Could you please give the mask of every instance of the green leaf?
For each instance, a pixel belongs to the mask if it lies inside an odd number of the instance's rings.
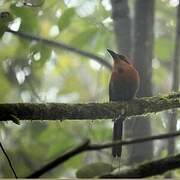
[[[35,64],[39,66],[39,65],[41,66],[47,61],[51,54],[51,49],[47,46],[40,43],[38,43],[34,44],[32,47],[31,45],[30,52],[31,50],[33,60],[37,62]],[[38,54],[39,58],[36,57]]]
[[[18,17],[20,17],[22,21],[21,23],[21,27],[20,27],[23,31],[27,32],[31,32],[31,33],[36,30],[38,26],[37,15],[37,11],[34,10],[34,8],[24,7],[17,7],[14,3],[10,8],[13,13]]]
[[[169,60],[171,57],[173,52],[174,42],[166,37],[160,37],[162,38],[157,38],[157,39],[155,43],[155,52],[158,58],[162,60]]]
[[[91,178],[103,175],[104,174],[106,174],[112,172],[113,168],[111,164],[104,163],[100,162],[96,163],[93,163],[85,166],[80,169],[76,172],[76,177],[79,178]]]
[[[65,11],[64,12],[61,16],[59,20],[58,25],[60,29],[60,31],[62,31],[69,26],[72,20],[74,15],[75,15],[75,9],[73,8],[69,8]]]
[[[94,37],[95,39],[98,32],[98,29],[96,28],[92,28],[90,29],[86,29],[86,30],[79,33],[71,40],[70,44],[75,45],[73,46],[77,46],[77,44],[79,48],[82,48],[87,45],[89,47],[94,41]]]

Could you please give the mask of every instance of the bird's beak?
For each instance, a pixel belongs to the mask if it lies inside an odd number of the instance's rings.
[[[114,61],[115,60],[119,59],[119,54],[116,53],[109,49],[107,49],[107,50],[112,57]]]

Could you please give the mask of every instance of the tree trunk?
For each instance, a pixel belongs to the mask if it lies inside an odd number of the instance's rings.
[[[132,50],[133,49],[133,56],[135,61],[135,65],[139,72],[141,80],[140,87],[139,91],[137,95],[138,97],[147,96],[152,96],[152,86],[151,82],[152,72],[152,65],[153,43],[153,36],[154,14],[154,0],[149,1],[139,0],[136,1],[135,6],[134,31],[134,37],[133,48],[132,46],[132,29],[131,20],[129,14],[128,0],[111,0],[112,8],[112,15],[114,22],[114,29],[116,37],[119,52],[129,56],[131,56]],[[133,145],[128,147],[128,163],[140,162],[148,159],[152,159],[153,151],[153,145],[151,141],[147,143],[143,143],[138,145]],[[134,120],[130,121],[125,121],[125,136],[128,137],[143,136],[147,136],[151,134],[151,128],[150,123],[147,118],[143,117],[139,117],[137,122],[135,124]]]
[[[176,30],[175,45],[173,61],[173,77],[172,91],[177,92],[179,88],[179,79],[180,75],[179,71],[180,49],[180,2],[179,0],[179,4],[177,8],[177,18],[176,23],[177,21]],[[174,109],[173,109],[170,117],[169,124],[169,131],[172,132],[176,131],[177,119],[177,111]],[[175,153],[175,140],[176,139],[172,138],[168,140],[168,154],[171,155]]]
[[[131,46],[132,42],[131,33],[131,21],[129,16],[129,12],[128,1],[126,0],[111,0],[112,8],[112,16],[114,24],[114,30],[115,32],[118,49],[119,52],[128,56],[131,56]]]
[[[129,13],[130,13],[129,9],[128,2],[127,0],[111,0],[112,10],[112,15],[114,26],[115,37],[119,53],[121,53],[127,56],[131,57],[132,53],[132,26],[131,19]],[[126,134],[127,128],[125,127],[123,127],[123,134]],[[124,150],[124,147],[121,149]],[[126,159],[125,160],[126,162]]]
[[[139,90],[137,94],[138,97],[148,96],[152,96],[152,80],[151,82],[152,74],[152,66],[154,35],[153,36],[154,16],[154,0],[147,1],[141,0],[135,0],[135,4],[134,31],[133,54],[134,63],[139,73],[140,77],[140,86]],[[131,164],[148,160],[152,159],[153,153],[153,144],[154,143],[150,142],[134,145],[133,145],[128,148],[129,152],[128,162]],[[151,136],[151,126],[150,122],[147,117],[136,117],[138,121],[133,122],[134,120],[130,122],[127,121],[125,126],[127,130],[127,135],[132,137]]]

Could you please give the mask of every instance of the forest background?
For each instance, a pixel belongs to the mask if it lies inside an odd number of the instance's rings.
[[[108,102],[108,85],[112,60],[106,50],[108,48],[127,55],[137,67],[141,76],[141,85],[138,93],[138,97],[166,94],[172,91],[174,82],[173,60],[175,56],[177,35],[176,31],[177,23],[180,19],[177,19],[178,0],[153,0],[149,1],[141,0],[130,0],[112,1],[104,0],[100,1],[94,0],[82,0],[20,1],[1,0],[0,3],[0,11],[7,11],[12,15],[14,20],[10,23],[9,27],[15,31],[19,30],[23,32],[61,42],[65,44],[69,47],[73,47],[84,52],[88,52],[96,56],[86,56],[81,53],[73,52],[67,48],[53,48],[47,44],[24,39],[11,32],[5,32],[1,38],[0,45],[0,82],[1,86],[0,91],[0,103],[29,102],[37,102],[44,103],[48,102],[71,103],[104,102]],[[111,140],[112,132],[112,121],[67,121],[63,122],[59,121],[35,121],[37,122],[24,121],[17,125],[12,122],[0,123],[0,137],[1,141],[12,160],[19,177],[23,177],[37,169],[74,145],[82,141],[85,137],[89,137],[93,142],[99,143]],[[177,111],[175,124],[171,128],[170,122],[172,112],[170,111],[139,117],[136,125],[126,122],[125,129],[125,137],[138,137],[167,132],[171,129],[176,130],[180,130],[179,111]],[[149,142],[145,144],[133,145],[128,149],[124,148],[121,162],[125,165],[132,164],[146,160],[157,159],[176,152],[180,145],[178,138],[174,147],[174,141],[169,142],[172,146],[168,145],[168,141],[161,141]],[[77,170],[85,164],[96,162],[109,162],[111,158],[111,153],[109,149],[104,151],[85,153],[74,158],[46,174],[43,177],[74,177]],[[13,177],[12,173],[5,158],[1,154],[0,173],[1,177]],[[180,170],[175,170],[174,175],[180,177]],[[98,61],[99,57],[107,63],[102,63]]]

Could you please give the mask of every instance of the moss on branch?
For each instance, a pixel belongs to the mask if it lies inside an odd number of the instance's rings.
[[[73,120],[102,119],[110,119],[115,117],[119,115],[122,115],[126,117],[130,116],[141,115],[149,113],[161,111],[174,108],[180,108],[180,92],[178,93],[173,93],[165,96],[161,96],[147,97],[136,99],[131,101],[104,103],[98,103],[76,104],[54,103],[26,103],[0,104],[0,121],[6,121],[12,119],[12,115],[15,116],[20,120],[64,120],[69,119]]]
[[[100,178],[144,178],[148,177],[162,174],[170,170],[172,170],[176,169],[180,167],[180,154],[178,154],[176,155],[167,157],[157,160],[152,161],[150,162],[146,162],[133,168],[127,168],[123,169],[118,172],[111,173],[103,176]]]

